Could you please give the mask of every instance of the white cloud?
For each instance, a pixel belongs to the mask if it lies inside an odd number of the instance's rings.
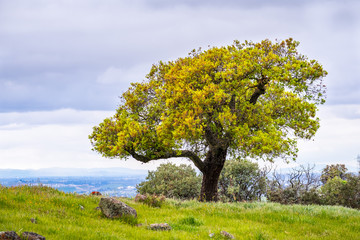
[[[142,164],[132,159],[126,161],[118,159],[110,159],[104,158],[91,150],[91,145],[88,136],[92,131],[92,127],[100,123],[104,118],[113,116],[114,112],[106,111],[78,111],[70,109],[65,109],[56,111],[42,112],[10,113],[0,113],[0,168],[33,169],[53,167],[74,168],[95,168],[118,167],[154,170],[162,161],[157,161],[146,164]]]
[[[0,113],[0,168],[21,168],[70,167],[80,168],[121,167],[154,170],[159,164],[170,161],[176,163],[189,163],[189,161],[176,159],[169,160],[155,161],[146,164],[142,164],[132,159],[126,161],[117,159],[107,159],[92,151],[88,136],[92,132],[92,127],[100,123],[104,118],[112,116],[114,112],[110,111],[78,111],[70,109],[65,109],[56,111],[44,112],[10,113]],[[350,170],[356,171],[356,157],[360,152],[360,144],[359,140],[360,132],[360,120],[359,113],[360,105],[345,106],[334,106],[330,105],[322,107],[320,111],[321,127],[313,141],[300,141],[299,146],[299,156],[297,161],[286,165],[281,159],[275,163],[281,168],[287,168],[309,163],[319,165],[342,163],[346,164]],[[358,113],[349,118],[337,117],[341,111]]]

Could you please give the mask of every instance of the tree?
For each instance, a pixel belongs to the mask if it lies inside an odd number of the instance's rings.
[[[258,164],[247,160],[228,160],[225,164],[220,176],[219,183],[219,192],[222,197],[227,200],[234,201],[247,201],[256,200],[260,199],[262,195],[266,193],[266,185],[267,175],[269,171],[268,169],[262,170],[259,168]]]
[[[311,139],[319,127],[319,120],[316,116],[317,105],[324,102],[324,86],[322,80],[327,73],[317,61],[309,59],[297,51],[298,42],[291,39],[274,43],[269,40],[264,40],[259,43],[248,42],[242,43],[235,41],[233,45],[225,47],[214,47],[204,50],[193,51],[186,57],[167,62],[160,62],[152,67],[146,81],[135,83],[121,97],[122,103],[118,108],[114,116],[106,119],[93,129],[93,133],[89,136],[93,145],[93,149],[106,157],[133,158],[143,163],[158,159],[179,158],[188,158],[201,171],[203,176],[200,197],[202,201],[216,201],[219,177],[228,156],[234,157],[272,160],[277,157],[296,158],[297,150],[296,144],[298,138]]]
[[[337,164],[335,165],[328,165],[324,168],[322,172],[321,179],[324,184],[321,189],[323,200],[325,204],[334,205],[340,205],[348,207],[356,208],[360,209],[360,177],[353,174],[347,172],[347,167],[343,164]]]
[[[347,169],[344,164],[335,164],[337,165],[331,164],[333,165],[327,165],[322,171],[321,177],[320,178],[323,184],[324,184],[328,183],[326,182],[336,177],[338,177],[343,180],[345,180],[347,175],[346,173]]]
[[[189,165],[181,164],[180,166],[170,163],[166,163],[159,166],[156,171],[149,171],[145,181],[141,182],[137,187],[137,191],[141,194],[150,194],[163,195],[168,198],[192,199],[197,197],[200,193],[201,181],[201,177],[197,175],[194,169]]]

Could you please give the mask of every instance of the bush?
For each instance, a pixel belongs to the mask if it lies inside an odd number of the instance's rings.
[[[360,177],[348,174],[347,176],[347,180],[343,180],[337,176],[329,180],[323,185],[321,189],[323,196],[324,204],[331,205],[341,205],[347,207],[356,208],[360,209]]]
[[[165,200],[165,197],[163,196],[158,196],[154,194],[152,195],[147,194],[145,195],[137,194],[134,200],[136,202],[140,202],[145,204],[151,207],[161,207]]]
[[[310,166],[305,167],[301,165],[299,168],[293,168],[291,172],[286,175],[282,175],[275,172],[274,171],[272,179],[268,183],[267,197],[269,201],[282,203],[283,204],[321,204],[322,202],[319,190],[318,191],[319,184],[320,186],[319,178],[312,172],[315,166],[310,167]]]
[[[162,195],[168,198],[189,199],[197,198],[200,192],[201,184],[201,178],[190,165],[181,164],[180,166],[170,163],[166,163],[159,166],[156,171],[149,171],[145,181],[142,182],[136,186],[137,190],[140,194],[151,194]]]
[[[346,172],[346,169],[345,165],[337,164],[339,165],[328,165],[322,170],[321,180],[324,184],[320,187],[320,182],[317,176],[310,171],[315,167],[304,168],[302,165],[299,169],[295,169],[286,176],[274,172],[273,177],[268,183],[268,189],[267,194],[268,200],[285,204],[310,204],[333,205],[339,205],[347,207],[356,208],[360,209],[360,176],[356,176]]]
[[[355,208],[360,209],[360,176],[348,175],[346,184],[345,185],[341,190],[341,195],[340,195],[343,199],[343,205],[347,207]]]
[[[329,178],[325,184],[321,187],[321,191],[323,195],[324,203],[328,205],[342,205],[341,194],[341,190],[346,184],[346,180],[342,180],[340,177],[336,176],[333,178]]]
[[[224,201],[244,201],[259,200],[265,192],[266,186],[266,173],[262,171],[259,167],[257,163],[254,163],[247,160],[228,160],[225,164],[224,168],[221,173],[219,181],[219,190],[220,198]]]

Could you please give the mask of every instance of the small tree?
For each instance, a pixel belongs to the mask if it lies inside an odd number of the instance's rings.
[[[149,171],[146,180],[137,185],[137,191],[141,194],[150,194],[163,195],[168,198],[190,199],[195,198],[199,195],[201,184],[201,178],[190,165],[181,164],[180,166],[170,163],[166,163],[159,166],[156,171]]]
[[[342,180],[340,177],[336,176],[334,178],[330,178],[322,187],[321,190],[323,195],[324,203],[330,205],[343,205],[343,203],[341,195],[342,190],[346,185],[346,180]]]
[[[326,182],[333,178],[338,177],[341,179],[345,180],[346,178],[346,173],[347,169],[344,164],[338,164],[334,165],[327,165],[322,171],[321,177],[320,178],[323,184],[326,184]]]
[[[219,185],[219,193],[221,197],[225,200],[232,201],[244,201],[259,200],[265,192],[266,188],[266,176],[268,172],[264,171],[260,169],[257,163],[254,163],[247,160],[230,160],[225,163],[224,168],[220,176]]]
[[[90,137],[94,149],[106,157],[133,158],[144,163],[154,160],[174,158],[188,158],[201,171],[203,176],[200,197],[202,201],[216,201],[219,177],[228,156],[244,158],[263,159],[271,161],[275,158],[280,157],[295,159],[298,150],[296,144],[298,138],[309,139],[313,137],[319,127],[319,120],[316,116],[317,105],[324,102],[324,87],[322,80],[327,73],[317,61],[308,59],[297,51],[298,42],[291,39],[274,43],[268,40],[261,41],[260,43],[246,42],[242,44],[236,40],[233,45],[225,47],[214,47],[207,50],[192,51],[187,57],[154,65],[147,76],[147,81],[132,84],[131,88],[122,95],[122,103],[112,118],[105,119],[100,125],[95,127]]]

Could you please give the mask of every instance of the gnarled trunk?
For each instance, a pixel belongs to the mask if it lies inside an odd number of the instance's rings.
[[[216,147],[211,149],[210,149],[208,153],[204,162],[205,167],[201,174],[203,174],[202,185],[200,195],[200,201],[218,201],[218,181],[226,159],[227,152],[227,148]]]

